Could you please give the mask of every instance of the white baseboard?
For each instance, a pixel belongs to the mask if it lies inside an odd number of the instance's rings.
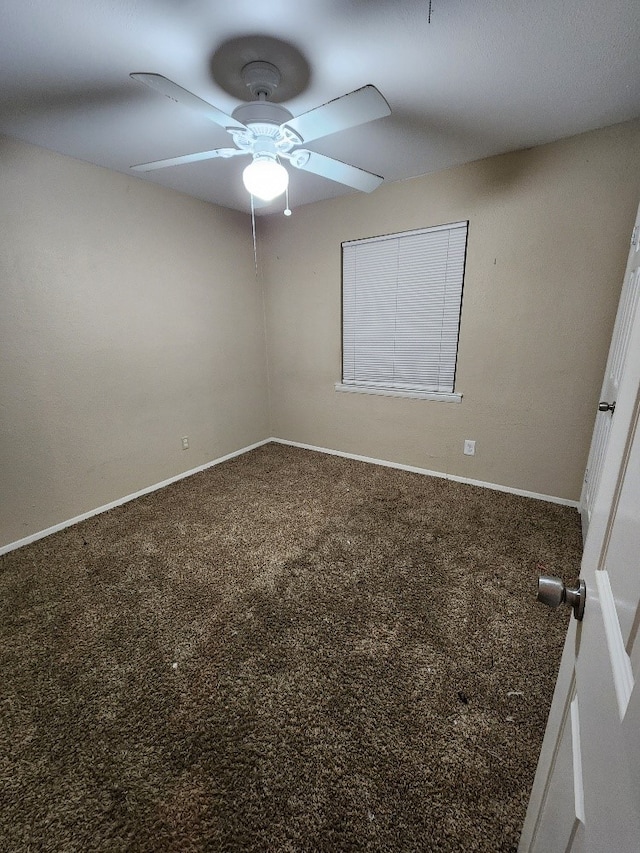
[[[580,502],[553,496],[532,492],[511,487],[438,472],[422,468],[389,461],[335,450],[272,437],[269,441],[356,460],[420,474],[477,486],[562,505],[578,508]]]
[[[271,442],[300,448],[393,468],[468,484],[577,508],[580,504],[575,501],[467,478],[456,476],[408,465],[282,439],[275,437],[271,437],[164,480],[121,498],[18,540],[0,547],[0,555],[4,554],[43,538],[77,523],[162,488],[175,482],[219,464]]]
[[[169,485],[175,482],[241,455],[265,444],[273,440],[269,438],[243,448],[157,483],[121,498],[45,529],[16,541],[0,547],[0,556],[21,547],[29,544],[75,524]]]

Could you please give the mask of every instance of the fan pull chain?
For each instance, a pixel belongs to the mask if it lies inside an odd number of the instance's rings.
[[[285,191],[286,195],[286,206],[284,211],[284,215],[287,216],[291,216],[292,212],[289,206],[289,193],[288,186]]]
[[[250,194],[251,202],[252,229],[254,256],[255,271],[256,279],[258,276],[257,254],[256,235],[255,212],[254,203],[254,198],[253,194]]]

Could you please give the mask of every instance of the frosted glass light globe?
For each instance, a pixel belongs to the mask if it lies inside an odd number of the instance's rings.
[[[280,195],[287,189],[289,178],[287,170],[273,158],[255,158],[243,171],[243,183],[248,192],[261,200],[270,201]]]

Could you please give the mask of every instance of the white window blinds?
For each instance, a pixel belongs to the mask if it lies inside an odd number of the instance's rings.
[[[343,243],[343,384],[394,390],[409,390],[450,393],[454,386],[468,222]]]

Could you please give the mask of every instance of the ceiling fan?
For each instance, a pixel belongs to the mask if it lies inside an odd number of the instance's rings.
[[[237,107],[230,116],[163,76],[151,73],[134,73],[129,76],[179,103],[196,110],[228,132],[236,147],[220,148],[132,166],[133,170],[143,172],[220,157],[251,156],[252,160],[243,173],[243,184],[251,194],[265,201],[270,201],[287,190],[289,174],[280,161],[287,160],[292,166],[365,192],[371,192],[382,183],[383,177],[310,150],[303,146],[314,140],[389,115],[391,111],[387,101],[373,85],[368,85],[295,117],[284,107],[269,100],[281,80],[279,69],[269,62],[251,61],[242,68],[241,77],[255,99]]]

